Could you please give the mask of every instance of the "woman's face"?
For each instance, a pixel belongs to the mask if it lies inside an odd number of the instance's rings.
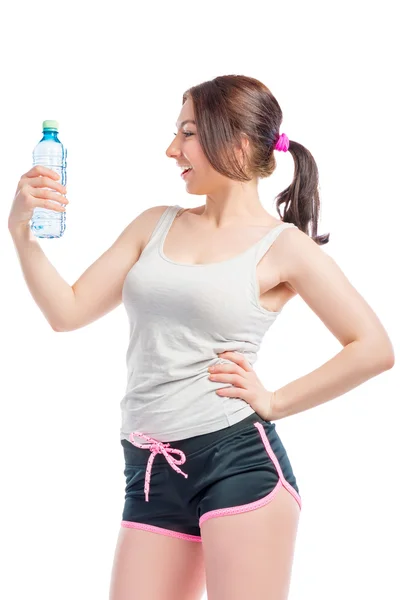
[[[205,195],[227,183],[227,178],[223,176],[213,169],[206,157],[198,141],[196,125],[193,123],[194,119],[193,104],[190,96],[183,106],[178,117],[177,126],[177,131],[172,142],[166,150],[166,155],[176,161],[177,165],[187,165],[193,167],[184,179],[188,193],[199,195]],[[181,169],[177,167],[177,176],[181,176]]]

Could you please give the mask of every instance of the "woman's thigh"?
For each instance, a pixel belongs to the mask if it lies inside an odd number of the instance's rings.
[[[135,528],[121,527],[117,542],[112,569],[109,600],[171,600],[200,600],[205,592],[205,570],[202,544],[162,534]]]
[[[280,485],[269,502],[251,511],[225,515],[208,519],[202,526],[201,531],[205,560],[207,595],[208,600],[240,600],[247,598],[254,600],[288,600],[300,510],[298,503],[283,485]]]

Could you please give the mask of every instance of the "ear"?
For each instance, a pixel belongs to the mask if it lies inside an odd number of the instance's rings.
[[[240,155],[246,154],[249,150],[250,144],[250,142],[247,135],[245,134],[241,134],[240,141],[240,143],[235,143],[235,151],[239,152]]]
[[[241,134],[241,145],[236,145],[235,150],[238,159],[243,167],[244,167],[248,164],[250,156],[250,142],[246,134]]]

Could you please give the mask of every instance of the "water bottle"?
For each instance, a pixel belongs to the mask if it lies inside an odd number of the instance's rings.
[[[67,151],[58,138],[58,122],[54,120],[45,120],[42,125],[43,133],[43,137],[36,146],[33,151],[33,166],[37,165],[41,165],[56,171],[61,178],[57,181],[62,185],[66,186],[66,179]],[[41,238],[60,238],[64,233],[66,226],[66,213],[39,207],[35,207],[32,216],[30,227],[35,236]],[[49,201],[55,203],[54,199]],[[53,193],[56,191],[51,189]]]

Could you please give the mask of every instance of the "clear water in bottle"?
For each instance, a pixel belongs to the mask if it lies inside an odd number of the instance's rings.
[[[61,178],[56,181],[65,187],[67,174],[67,151],[61,142],[58,138],[58,122],[53,120],[45,120],[42,125],[43,133],[43,137],[36,146],[33,151],[33,166],[41,165],[56,171]],[[66,213],[54,210],[35,207],[30,226],[33,233],[36,237],[43,238],[60,238],[64,233],[66,226]],[[48,188],[52,192],[58,193],[54,189]],[[51,203],[56,201],[49,199]]]

